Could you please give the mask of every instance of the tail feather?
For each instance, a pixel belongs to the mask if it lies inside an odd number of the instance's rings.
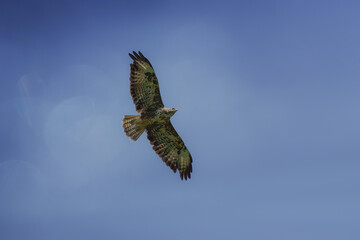
[[[123,121],[122,119],[123,125],[123,127],[126,134],[128,136],[133,140],[135,141],[141,136],[145,129],[145,125],[143,123],[142,125],[142,120],[141,120],[139,115],[125,115]]]

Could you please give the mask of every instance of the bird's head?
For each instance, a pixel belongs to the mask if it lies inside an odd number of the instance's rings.
[[[165,108],[164,110],[169,116],[170,114],[170,118],[172,116],[176,113],[177,109],[175,108]]]

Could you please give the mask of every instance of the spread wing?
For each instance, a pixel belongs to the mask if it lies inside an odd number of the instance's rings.
[[[135,51],[134,53],[128,55],[134,60],[133,64],[130,64],[131,69],[130,76],[130,92],[134,103],[136,107],[136,111],[139,113],[151,111],[164,107],[161,97],[159,88],[158,81],[153,68],[149,60],[144,57],[140,51],[138,55]]]
[[[184,143],[172,125],[169,120],[166,124],[162,124],[156,122],[148,126],[146,129],[147,134],[151,144],[152,144],[155,151],[170,168],[175,172],[179,170],[180,175],[181,179],[185,178],[186,180],[191,178],[192,166],[192,158]]]

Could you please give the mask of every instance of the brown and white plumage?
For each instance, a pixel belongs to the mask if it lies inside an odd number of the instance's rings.
[[[145,130],[154,150],[171,169],[175,172],[178,170],[181,178],[186,180],[191,178],[192,166],[192,157],[181,138],[171,124],[170,119],[176,111],[176,109],[170,108],[165,108],[161,98],[158,81],[153,68],[149,60],[143,56],[141,52],[137,53],[129,54],[133,61],[130,65],[131,69],[130,76],[130,92],[137,111],[140,115],[130,115],[124,116],[123,125],[126,135],[135,141],[139,138]]]
[[[153,149],[162,159],[175,173],[178,168],[181,179],[185,178],[186,181],[188,177],[191,178],[192,166],[192,158],[184,143],[181,138],[176,131],[169,120],[165,124],[159,123],[154,123],[148,126],[146,129],[147,134],[151,144],[153,145]]]
[[[131,70],[130,75],[130,92],[134,103],[136,107],[136,112],[140,113],[148,111],[153,111],[160,108],[164,107],[161,97],[157,78],[149,60],[144,57],[139,50],[139,54],[133,52],[134,55],[130,54],[128,55],[135,61],[130,66]]]

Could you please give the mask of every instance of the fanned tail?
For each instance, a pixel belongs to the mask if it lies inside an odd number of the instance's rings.
[[[139,115],[125,115],[122,121],[123,123],[123,127],[126,134],[128,136],[133,140],[135,141],[141,136],[144,131],[146,126],[143,123],[142,125],[142,121]]]

